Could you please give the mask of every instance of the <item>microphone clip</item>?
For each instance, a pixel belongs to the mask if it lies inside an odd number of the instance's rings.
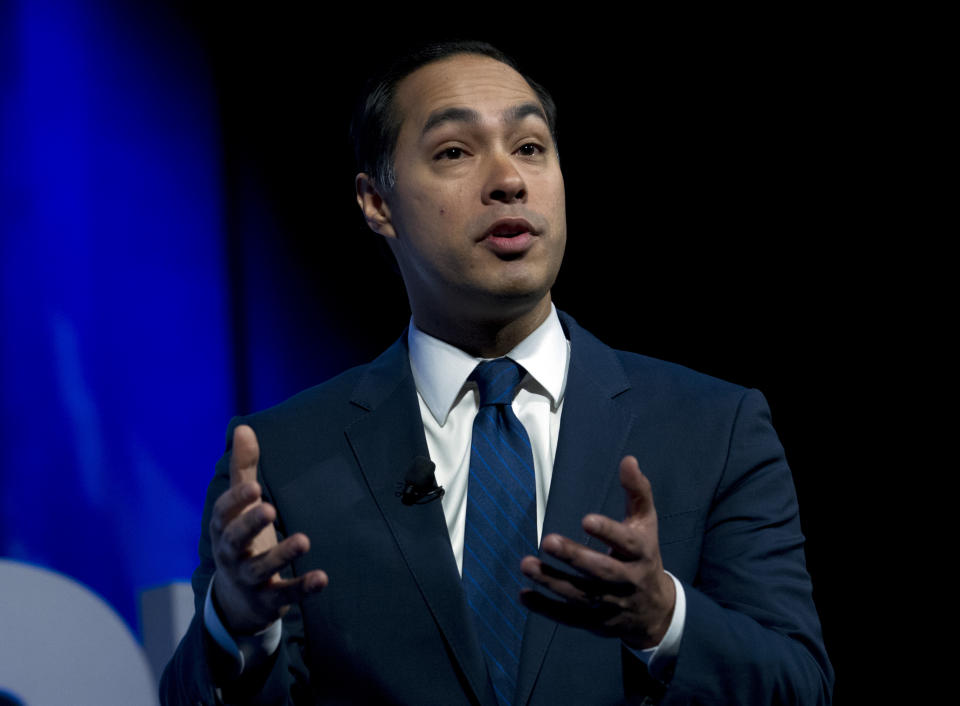
[[[413,460],[403,482],[397,484],[398,490],[396,494],[406,506],[426,504],[442,497],[445,492],[444,488],[437,485],[434,473],[435,469],[435,464],[427,458],[418,455]]]

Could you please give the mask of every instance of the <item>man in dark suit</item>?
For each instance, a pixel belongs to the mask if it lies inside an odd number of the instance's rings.
[[[828,703],[833,679],[811,597],[792,481],[761,395],[666,363],[609,349],[552,306],[550,291],[561,263],[566,237],[564,187],[554,140],[555,109],[548,94],[490,46],[472,43],[437,46],[403,59],[371,90],[354,126],[358,152],[357,200],[370,227],[388,241],[404,279],[413,315],[408,333],[377,360],[230,426],[230,446],[209,489],[195,585],[198,613],[161,681],[164,703],[350,703],[470,704],[757,703]],[[398,496],[406,471],[430,457],[446,494],[436,503],[431,481],[408,475],[419,503]]]

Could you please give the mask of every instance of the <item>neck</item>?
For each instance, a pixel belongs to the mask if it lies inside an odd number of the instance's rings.
[[[421,331],[446,342],[473,356],[485,358],[495,358],[503,356],[515,347],[541,325],[545,321],[551,310],[551,301],[549,292],[537,305],[515,317],[506,320],[494,318],[481,320],[453,317],[431,316],[428,312],[414,311],[414,322]]]

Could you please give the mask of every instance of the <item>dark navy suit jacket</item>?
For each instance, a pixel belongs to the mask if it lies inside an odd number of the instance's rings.
[[[564,408],[543,533],[556,532],[602,549],[580,529],[581,517],[591,511],[622,518],[625,500],[618,481],[619,459],[634,454],[653,487],[664,566],[682,581],[687,599],[686,623],[675,668],[665,691],[618,639],[604,638],[530,614],[524,636],[515,705],[650,703],[721,704],[829,703],[833,679],[811,594],[792,478],[761,394],[668,363],[610,349],[561,313],[572,348]],[[284,621],[284,639],[275,657],[223,693],[229,703],[496,704],[461,586],[440,502],[406,507],[397,497],[397,487],[414,456],[428,454],[404,337],[380,357],[270,409],[233,422],[253,426],[261,447],[259,476],[267,499],[277,507],[280,536],[304,531],[311,539],[311,551],[294,563],[294,572],[324,568],[331,584],[289,612]],[[211,673],[229,671],[202,625],[202,604],[214,567],[207,528],[213,501],[229,486],[228,449],[209,488],[200,547],[201,563],[193,578],[198,613],[162,679],[161,695],[168,704],[214,703]]]

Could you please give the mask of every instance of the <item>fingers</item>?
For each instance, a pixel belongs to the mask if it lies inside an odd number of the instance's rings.
[[[559,535],[551,534],[544,538],[542,545],[542,550],[573,568],[602,582],[618,583],[628,580],[623,563],[607,553],[599,552]],[[549,573],[551,567],[544,565]],[[536,576],[530,576],[536,580]]]
[[[211,516],[211,534],[214,539],[219,538],[227,526],[239,515],[251,505],[259,501],[261,496],[260,486],[255,482],[246,482],[239,485],[232,486],[219,497],[215,502]]]
[[[528,590],[521,593],[521,600],[526,607],[559,622],[584,628],[603,635],[618,635],[633,645],[645,647],[657,644],[666,630],[673,608],[672,581],[663,571],[659,550],[656,513],[651,485],[640,469],[636,458],[627,455],[619,464],[620,480],[626,499],[626,514],[622,522],[597,514],[585,515],[582,525],[586,532],[609,546],[610,552],[597,551],[560,535],[550,534],[543,538],[541,550],[563,563],[564,568],[557,568],[530,555],[520,563],[523,573],[551,595]]]
[[[602,515],[590,514],[583,519],[582,525],[587,533],[605,543],[610,549],[610,557],[621,560],[633,560],[644,559],[652,555],[657,546],[656,514],[640,517],[628,518],[623,522],[618,522]]]
[[[310,548],[309,539],[302,533],[295,534],[278,544],[274,534],[272,541],[257,541],[263,531],[271,526],[277,513],[271,504],[261,503],[230,522],[223,531],[216,545],[215,556],[217,567],[228,571],[242,583],[253,586],[263,583],[298,557],[307,553]]]
[[[258,513],[246,518],[253,506],[260,503],[261,489],[256,479],[259,456],[259,446],[253,429],[246,425],[239,425],[234,431],[230,463],[230,487],[215,501],[210,524],[211,536],[215,544],[238,517],[245,521],[231,530],[230,544],[235,546],[239,552],[239,536],[245,537],[248,544],[256,537],[257,531],[250,534],[245,530],[253,523],[257,523],[261,529],[271,522],[263,523]]]
[[[255,432],[247,425],[239,425],[234,429],[230,463],[230,481],[231,487],[246,482],[256,482],[257,468],[259,457],[259,448]]]
[[[250,634],[258,632],[285,614],[291,605],[326,587],[329,581],[326,573],[321,570],[313,570],[301,576],[292,578],[283,578],[278,574],[274,574],[266,581],[253,588],[235,585],[226,576],[219,573],[215,575],[214,590],[219,610],[227,628],[233,634]]]
[[[625,517],[627,522],[632,518],[641,518],[655,512],[653,502],[652,489],[648,479],[641,472],[636,458],[632,456],[626,456],[620,462],[620,482],[626,494],[626,508]]]
[[[623,521],[619,522],[598,514],[590,514],[584,518],[582,526],[589,534],[608,545],[614,558],[627,560],[642,559],[650,556],[657,550],[657,519],[653,499],[652,489],[648,479],[642,473],[635,457],[627,455],[620,463],[620,480],[626,496],[626,513]]]
[[[621,609],[617,605],[600,601],[593,601],[586,603],[573,603],[552,599],[535,591],[527,589],[521,592],[521,601],[528,609],[541,614],[555,621],[576,627],[584,627],[599,632],[597,628],[606,625],[616,618]]]
[[[276,516],[276,511],[272,506],[266,503],[259,503],[230,521],[224,528],[220,537],[219,545],[229,564],[249,557],[268,548],[273,542],[257,546],[256,539],[264,529],[271,525]]]
[[[271,600],[278,609],[300,602],[309,595],[320,591],[327,586],[329,581],[326,573],[321,570],[314,570],[302,576],[291,579],[278,579],[270,585]]]
[[[299,533],[290,537],[266,551],[251,557],[244,561],[237,567],[240,580],[247,585],[256,586],[267,582],[296,558],[305,554],[309,551],[310,543],[306,535]]]
[[[567,571],[550,565],[533,557],[526,557],[521,564],[521,569],[526,576],[553,593],[569,601],[587,603],[592,603],[602,596],[610,597],[628,595],[636,589],[630,582],[616,578],[608,580],[589,575],[584,575]]]
[[[315,570],[294,578],[284,578],[279,574],[296,559],[310,551],[310,541],[303,533],[297,533],[278,543],[276,531],[273,526],[277,513],[273,505],[263,501],[261,487],[257,482],[259,446],[254,430],[246,425],[238,425],[234,430],[229,464],[230,486],[215,500],[210,522],[211,548],[217,571],[214,586],[219,608],[229,630],[236,634],[258,631],[284,614],[290,605],[324,588],[329,580],[323,571]]]
[[[521,561],[521,571],[527,577],[558,595],[573,601],[589,601],[592,593],[583,583],[572,580],[573,576],[558,570],[531,556],[527,556]]]
[[[218,569],[223,570],[234,583],[251,588],[262,587],[268,588],[279,579],[278,573],[297,558],[307,553],[310,548],[309,539],[303,533],[298,533],[264,551],[253,553],[249,542],[244,542],[242,538],[224,537],[217,558]],[[251,523],[247,531],[256,532],[255,523]],[[242,518],[257,513],[259,509],[245,514]]]

